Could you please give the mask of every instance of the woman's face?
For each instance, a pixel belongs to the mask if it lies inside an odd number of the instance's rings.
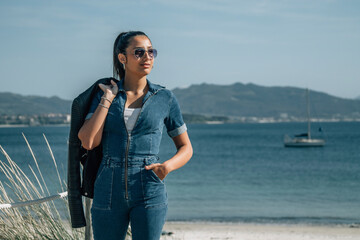
[[[120,53],[118,57],[121,63],[125,62],[125,70],[126,74],[133,74],[141,77],[147,75],[151,72],[153,65],[154,61],[154,57],[150,56],[148,50],[152,49],[152,45],[150,41],[147,37],[142,35],[139,35],[134,37],[130,40],[129,45],[126,50],[126,56]],[[141,57],[135,55],[136,50],[140,50],[145,49],[145,54]]]

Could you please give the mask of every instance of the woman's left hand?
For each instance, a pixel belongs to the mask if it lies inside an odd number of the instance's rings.
[[[166,167],[165,164],[159,163],[155,163],[150,165],[145,166],[145,169],[148,170],[152,170],[161,180],[165,179],[165,178],[169,172]]]

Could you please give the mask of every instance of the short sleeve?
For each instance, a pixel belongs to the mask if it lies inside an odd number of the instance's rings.
[[[102,94],[102,90],[101,90],[97,92],[92,100],[89,110],[89,111],[86,116],[85,119],[86,120],[90,119],[98,106],[100,102]]]
[[[172,138],[177,136],[187,131],[187,128],[185,123],[184,123],[179,104],[175,96],[172,93],[172,97],[169,104],[169,111],[168,116],[164,119],[165,127],[166,125],[168,135]]]

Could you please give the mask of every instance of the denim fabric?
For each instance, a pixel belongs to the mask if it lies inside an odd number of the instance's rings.
[[[167,195],[164,182],[151,170],[144,170],[145,166],[159,161],[158,154],[163,130],[165,126],[170,137],[178,136],[188,129],[183,121],[179,105],[173,93],[163,87],[148,82],[149,90],[143,100],[143,104],[139,116],[131,133],[127,132],[124,119],[124,110],[126,99],[126,93],[123,87],[123,81],[118,82],[119,92],[111,104],[105,122],[102,139],[103,158],[97,174],[94,189],[94,196],[92,208],[92,220],[95,240],[104,239],[124,239],[129,220],[132,228],[133,240],[156,240],[160,238],[161,231],[166,218],[167,206]],[[93,101],[87,119],[91,116],[98,106],[103,93],[100,89]]]
[[[143,106],[141,110],[140,115],[136,124],[134,127],[138,131],[132,132],[131,136],[138,135],[143,136],[147,138],[146,134],[157,135],[157,144],[153,152],[158,153],[158,149],[161,138],[161,134],[164,126],[166,127],[168,135],[172,137],[179,135],[187,130],[187,128],[183,120],[178,102],[174,94],[169,90],[159,85],[154,84],[147,80],[149,88],[149,90],[143,100]],[[120,124],[123,129],[119,129],[118,133],[122,132],[126,134],[125,124],[123,118],[125,102],[126,102],[126,94],[123,88],[123,81],[119,81],[117,84],[119,88],[119,92],[111,104],[108,114],[106,122],[117,119],[116,126]],[[103,94],[103,90],[99,90],[93,100],[88,113],[85,119],[90,119],[97,108]],[[114,127],[107,124],[105,124],[105,130]],[[142,124],[146,123],[146,125]]]
[[[125,187],[125,160],[112,158],[104,159],[101,164],[96,178],[94,190],[94,197],[91,211],[94,237],[95,240],[101,240],[124,239],[130,221],[133,240],[159,240],[165,222],[167,210],[167,196],[165,184],[157,176],[152,170],[146,170],[144,166],[159,162],[157,157],[152,156],[144,158],[135,158],[129,157],[128,165],[128,198],[126,198]]]

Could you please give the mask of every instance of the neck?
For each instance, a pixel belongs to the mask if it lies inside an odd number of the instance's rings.
[[[147,86],[147,84],[146,75],[142,77],[135,76],[131,76],[129,73],[129,75],[125,75],[124,82],[123,86],[125,91],[130,91],[135,93],[144,92]]]

